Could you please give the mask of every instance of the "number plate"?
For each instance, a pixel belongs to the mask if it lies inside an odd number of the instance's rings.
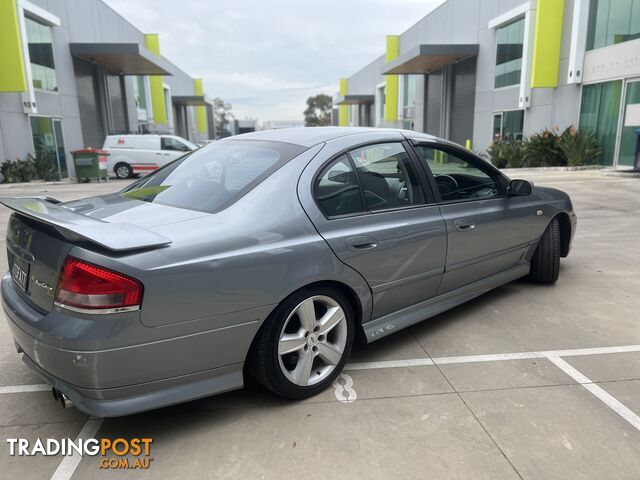
[[[21,289],[26,292],[28,279],[29,269],[30,266],[29,263],[17,257],[14,257],[13,265],[11,270],[11,274],[14,281]]]

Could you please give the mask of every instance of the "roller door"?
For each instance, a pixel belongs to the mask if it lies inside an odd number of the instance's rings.
[[[97,95],[95,67],[91,63],[75,58],[73,60],[74,65],[75,79],[81,124],[81,129],[83,140],[83,146],[87,147],[100,148],[103,146],[105,135],[103,122],[98,100]]]
[[[426,98],[425,123],[425,132],[433,135],[440,136],[441,132],[442,92],[443,73],[441,69],[428,75],[426,85],[425,100]]]
[[[473,139],[473,129],[476,79],[476,57],[454,64],[453,69],[453,83],[451,105],[450,128],[450,139],[459,144],[464,145],[467,139]]]

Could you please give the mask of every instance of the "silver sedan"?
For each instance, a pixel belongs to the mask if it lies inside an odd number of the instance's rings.
[[[537,282],[554,283],[558,277],[560,257],[567,256],[577,221],[569,197],[561,191],[538,187],[525,180],[511,180],[485,160],[454,143],[415,132],[385,129],[307,128],[259,132],[225,139],[188,154],[116,193],[62,204],[50,198],[2,198],[0,202],[14,210],[7,232],[8,272],[1,281],[2,300],[17,349],[29,367],[45,379],[62,401],[94,416],[119,416],[242,388],[245,370],[278,395],[298,400],[315,394],[328,387],[344,367],[354,341],[370,342],[424,320],[512,280],[526,276]]]

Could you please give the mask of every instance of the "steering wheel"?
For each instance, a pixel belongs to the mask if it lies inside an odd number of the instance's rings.
[[[441,195],[443,198],[455,194],[459,191],[459,185],[457,181],[452,176],[444,174],[436,174],[434,178],[439,190]]]

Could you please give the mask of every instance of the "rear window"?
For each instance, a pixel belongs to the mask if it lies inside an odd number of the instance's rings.
[[[306,149],[297,145],[279,142],[241,140],[230,140],[213,143],[175,161],[136,182],[121,192],[122,196],[149,202],[212,213],[222,210],[236,201],[285,163]]]

